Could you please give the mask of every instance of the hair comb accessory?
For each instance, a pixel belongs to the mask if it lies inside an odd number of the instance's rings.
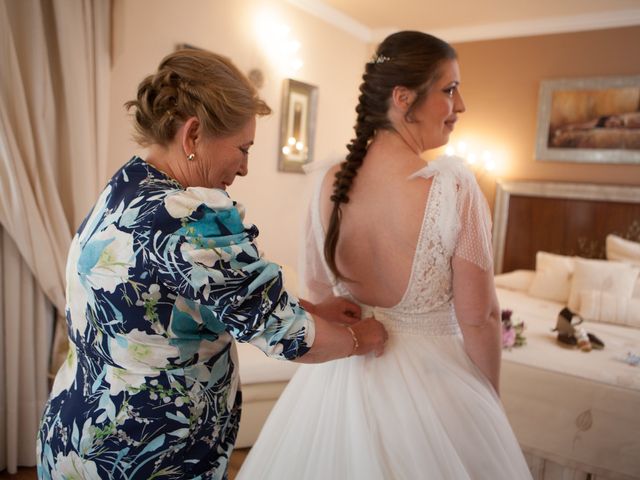
[[[379,64],[384,63],[391,60],[391,58],[384,55],[375,55],[369,63],[372,64]]]

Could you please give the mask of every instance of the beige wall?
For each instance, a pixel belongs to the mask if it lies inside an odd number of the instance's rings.
[[[483,142],[504,153],[505,165],[500,175],[505,178],[640,185],[640,164],[631,165],[595,164],[539,161],[535,159],[536,118],[538,105],[538,90],[541,80],[548,79],[640,74],[640,27],[463,43],[455,45],[460,59],[462,79],[462,91],[468,111],[463,114],[453,138],[480,137]],[[483,189],[492,203],[494,192],[493,179],[485,176],[480,179]]]
[[[265,71],[266,81],[261,93],[275,111],[271,117],[259,120],[255,146],[252,150],[249,177],[238,179],[230,191],[232,197],[247,206],[247,218],[261,229],[260,245],[270,259],[296,267],[301,221],[312,180],[306,175],[278,173],[277,156],[282,77],[261,54],[255,37],[253,15],[266,3],[256,0],[212,1],[208,0],[134,0],[116,0],[114,10],[114,52],[112,76],[109,159],[111,173],[139,149],[130,141],[130,123],[121,105],[133,96],[138,82],[156,67],[160,59],[178,43],[189,43],[227,55],[244,71],[257,67]],[[542,79],[640,74],[640,27],[597,31],[463,43],[457,44],[462,70],[462,90],[467,107],[451,140],[478,139],[482,145],[502,154],[503,164],[498,175],[503,178],[588,182],[611,184],[640,184],[640,165],[604,165],[537,161],[534,155],[539,84]],[[299,54],[305,65],[294,78],[319,86],[319,102],[315,157],[319,162],[343,158],[346,143],[352,134],[353,114],[362,67],[372,48],[360,40],[283,2],[265,4],[284,22],[291,26],[292,34],[303,44]],[[494,176],[484,174],[478,178],[492,205],[495,189]]]
[[[248,219],[261,229],[260,247],[271,260],[296,266],[301,222],[311,181],[310,176],[277,172],[277,158],[282,77],[261,52],[255,36],[254,14],[266,5],[275,16],[291,27],[291,33],[302,45],[298,55],[305,64],[294,78],[319,86],[318,117],[316,135],[315,158],[320,161],[339,159],[350,136],[355,115],[354,109],[363,62],[367,53],[367,45],[362,41],[283,2],[268,2],[253,0],[115,0],[113,16],[114,28],[110,124],[109,175],[136,153],[142,153],[130,139],[130,123],[122,105],[134,96],[138,82],[155,69],[163,56],[173,50],[178,43],[187,43],[227,55],[245,72],[257,67],[263,70],[266,82],[260,93],[275,111],[272,116],[258,120],[256,140],[250,156],[248,177],[238,178],[230,190],[231,197],[245,205]]]

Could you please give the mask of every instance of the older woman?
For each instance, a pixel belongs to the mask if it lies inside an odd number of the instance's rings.
[[[38,440],[39,478],[123,478],[166,479],[189,478],[224,479],[239,422],[241,397],[234,339],[252,343],[272,357],[306,362],[316,362],[381,351],[387,334],[378,322],[369,318],[345,327],[358,308],[336,298],[317,305],[293,298],[284,288],[280,268],[260,257],[254,242],[258,229],[243,224],[243,209],[224,192],[237,175],[246,176],[248,154],[254,139],[255,117],[271,112],[248,81],[227,59],[210,53],[184,50],[165,57],[156,73],[141,82],[136,99],[126,104],[135,110],[136,139],[149,150],[146,158],[133,157],[111,179],[73,240],[67,264],[67,317],[70,346],[69,357],[57,375],[43,417]]]

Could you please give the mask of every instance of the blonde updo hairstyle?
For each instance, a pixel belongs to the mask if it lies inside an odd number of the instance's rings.
[[[142,146],[157,144],[167,146],[173,139],[179,127],[190,117],[197,117],[205,135],[216,137],[224,137],[239,131],[253,116],[270,114],[272,109],[259,97],[255,88],[241,71],[226,58],[211,52],[192,49],[182,49],[167,55],[161,62],[156,73],[148,76],[139,84],[136,99],[125,103],[126,110],[135,109],[134,122],[135,130],[134,139]]]

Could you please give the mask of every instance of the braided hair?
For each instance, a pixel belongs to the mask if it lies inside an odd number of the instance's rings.
[[[369,145],[377,131],[394,129],[387,115],[394,86],[403,86],[416,92],[416,98],[406,113],[405,118],[408,122],[412,122],[412,112],[424,100],[431,84],[438,78],[439,68],[443,61],[457,58],[455,51],[449,44],[438,38],[421,32],[411,31],[401,31],[388,36],[378,47],[372,61],[366,64],[363,80],[359,88],[360,94],[356,112],[355,136],[347,146],[348,154],[335,176],[331,198],[333,205],[326,234],[324,246],[324,256],[331,271],[337,278],[346,279],[341,274],[336,263],[336,250],[339,238],[342,215],[341,205],[349,202],[349,191],[367,153]]]
[[[139,85],[136,99],[124,103],[127,110],[135,107],[135,140],[142,146],[153,144],[168,145],[183,122],[193,116],[197,117],[201,124],[205,133],[211,136],[225,136],[238,132],[254,115],[266,115],[272,112],[265,102],[258,97],[257,91],[241,71],[227,58],[208,51],[191,49],[182,49],[167,55],[161,62],[156,73],[146,77]]]

